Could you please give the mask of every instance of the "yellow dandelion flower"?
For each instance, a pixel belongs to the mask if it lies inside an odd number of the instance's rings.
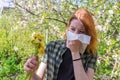
[[[40,47],[43,48],[45,47],[43,43],[40,43]]]
[[[33,40],[31,40],[31,43],[36,44],[40,44],[41,40],[40,42],[37,38]]]
[[[39,40],[43,40],[44,39],[43,36],[42,36],[39,34],[34,34],[34,38],[38,38]]]
[[[43,38],[42,35],[38,34],[39,33],[34,33],[33,35],[32,33],[32,38],[31,43],[34,44],[34,45],[36,49],[36,53],[34,54],[37,54],[37,52],[40,53],[42,53],[43,55],[44,51],[44,44],[42,42]]]
[[[43,54],[44,53],[44,49],[42,48],[40,48],[39,51],[40,54]]]

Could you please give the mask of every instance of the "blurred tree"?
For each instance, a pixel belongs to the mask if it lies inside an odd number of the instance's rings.
[[[28,55],[32,52],[32,48],[29,44],[29,40],[32,33],[35,32],[40,32],[45,38],[45,44],[52,40],[61,39],[63,39],[63,35],[65,31],[68,21],[71,15],[76,9],[81,8],[79,7],[88,9],[91,13],[95,21],[97,31],[98,31],[99,42],[98,51],[99,56],[98,58],[97,67],[95,75],[95,80],[111,80],[109,79],[115,80],[119,80],[120,78],[120,69],[119,71],[120,65],[119,63],[120,59],[120,42],[119,44],[120,38],[120,24],[120,1],[118,0],[28,0],[15,0],[15,5],[16,5],[14,9],[10,9],[3,12],[3,13],[0,17],[0,35],[2,35],[0,39],[0,65],[3,67],[0,67],[1,72],[0,73],[0,77],[6,77],[4,78],[0,78],[0,79],[4,80],[4,79],[6,80],[7,76],[12,79],[22,80],[24,76],[23,69],[24,62],[25,62]],[[15,61],[13,65],[11,66],[15,66],[15,68],[11,68],[9,69],[13,71],[7,71],[9,70],[5,67],[10,67],[11,62],[10,60],[11,60]],[[7,59],[5,58],[9,58],[9,62]],[[13,72],[16,71],[19,70],[18,72]],[[12,57],[15,56],[15,58]],[[7,64],[5,63],[8,62]]]

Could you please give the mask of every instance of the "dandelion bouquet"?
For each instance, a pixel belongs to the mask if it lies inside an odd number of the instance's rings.
[[[38,56],[38,54],[43,54],[44,52],[44,46],[43,42],[42,42],[44,38],[43,37],[42,35],[37,33],[33,33],[32,35],[32,39],[31,40],[32,46],[34,46],[35,53],[34,51],[33,55]],[[32,75],[31,73],[27,73],[27,75],[25,79],[26,80],[30,80],[30,79]]]
[[[37,56],[39,54],[37,53],[42,54],[44,53],[44,46],[43,42],[42,42],[44,38],[43,37],[43,36],[37,33],[33,33],[35,34],[32,34],[32,37],[31,42],[35,48],[35,53],[33,54]]]

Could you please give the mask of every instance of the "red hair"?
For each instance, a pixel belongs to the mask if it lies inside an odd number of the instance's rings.
[[[95,30],[95,25],[93,19],[91,15],[87,9],[83,9],[82,8],[78,9],[78,10],[74,12],[69,21],[67,28],[68,29],[70,25],[72,20],[75,19],[76,19],[80,20],[83,24],[84,28],[85,26],[86,34],[90,36],[91,36],[91,40],[89,45],[87,47],[86,51],[89,53],[95,54],[96,52],[98,42],[96,28]]]

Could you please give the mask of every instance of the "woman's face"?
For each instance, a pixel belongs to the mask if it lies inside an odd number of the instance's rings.
[[[86,34],[85,28],[80,20],[74,19],[71,21],[71,23],[68,30],[75,34]],[[67,47],[69,48],[73,51],[78,51],[79,49],[80,53],[83,53],[85,49],[84,48],[83,44],[78,40],[68,40],[67,43],[68,44]],[[86,46],[85,47],[86,49]],[[71,48],[72,46],[72,49]],[[74,48],[73,49],[73,47],[74,47]]]
[[[71,33],[80,34],[86,34],[85,28],[80,20],[75,19],[74,18],[71,22],[69,29],[69,31],[73,32]]]

